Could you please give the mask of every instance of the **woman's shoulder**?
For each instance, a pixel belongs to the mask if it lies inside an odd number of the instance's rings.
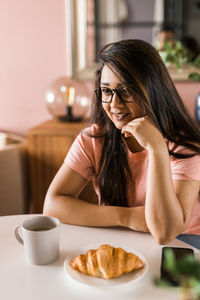
[[[85,157],[92,157],[96,155],[95,151],[97,147],[102,146],[103,142],[101,141],[103,140],[95,137],[101,137],[103,132],[99,125],[97,124],[92,124],[81,130],[81,131],[77,136],[73,143],[72,144],[68,153],[68,155],[80,157],[83,155]]]
[[[81,133],[84,136],[90,138],[99,138],[104,137],[105,133],[105,128],[104,128],[98,124],[96,123],[92,123],[94,124],[91,124],[82,130]]]
[[[168,150],[176,154],[187,154],[185,155],[190,154],[188,155],[192,154],[195,154],[195,156],[199,156],[198,153],[191,149],[185,146],[180,145],[170,141],[166,140],[166,145],[167,143]]]
[[[170,158],[171,167],[172,175],[173,179],[180,180],[195,180],[199,181],[200,179],[200,155],[192,150],[184,146],[178,145],[174,143],[170,142],[168,142],[168,149],[174,153],[177,154],[185,154],[183,155],[189,154],[193,154],[195,155],[187,158],[181,158],[175,157],[171,155]]]

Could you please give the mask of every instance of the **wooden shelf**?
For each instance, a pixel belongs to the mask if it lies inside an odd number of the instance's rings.
[[[58,170],[62,164],[67,153],[71,145],[78,134],[85,126],[87,124],[85,122],[73,123],[61,122],[56,119],[52,119],[41,124],[29,130],[28,135],[29,172],[30,183],[31,207],[31,213],[41,213],[43,209],[43,205],[45,196],[48,188],[51,182]]]

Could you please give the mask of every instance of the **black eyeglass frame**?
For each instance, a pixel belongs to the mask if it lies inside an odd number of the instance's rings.
[[[124,100],[121,96],[119,91],[117,91],[121,88],[115,89],[105,88],[111,91],[111,97],[109,101],[103,101],[97,94],[97,92],[101,90],[101,88],[97,88],[95,89],[94,90],[94,91],[96,95],[97,99],[104,103],[111,103],[113,98],[114,93],[116,92],[119,98],[122,102],[130,103],[134,102],[133,98],[132,100]]]

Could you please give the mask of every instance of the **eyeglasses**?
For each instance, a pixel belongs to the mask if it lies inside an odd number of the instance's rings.
[[[130,99],[132,96],[127,89],[128,88],[121,88],[121,87],[116,89],[112,89],[105,87],[100,87],[102,88],[97,88],[94,90],[98,100],[105,103],[110,103],[112,100],[114,93],[116,92],[120,100],[129,103],[135,101],[132,99]]]

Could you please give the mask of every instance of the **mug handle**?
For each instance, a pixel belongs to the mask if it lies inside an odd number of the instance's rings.
[[[23,245],[24,243],[23,239],[20,237],[19,233],[19,229],[21,226],[22,225],[18,225],[15,227],[15,231],[14,231],[16,239],[17,239],[17,241]]]

